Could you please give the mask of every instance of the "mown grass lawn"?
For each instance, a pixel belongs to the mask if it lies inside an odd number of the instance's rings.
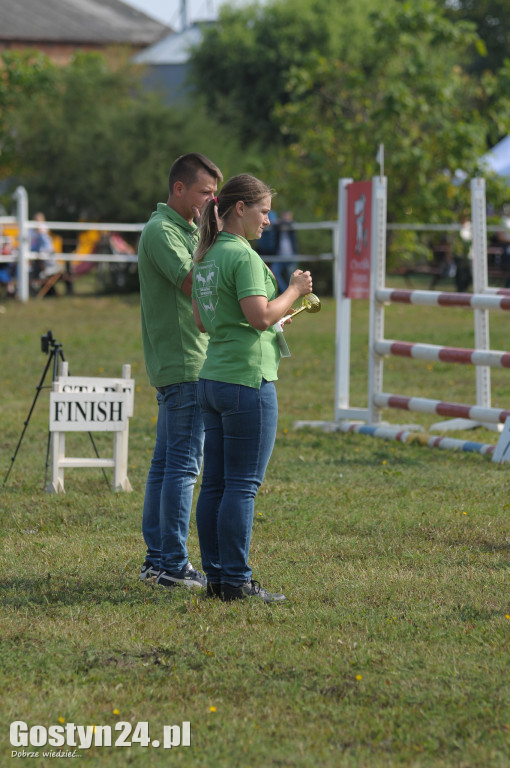
[[[333,418],[335,306],[325,299],[321,314],[300,317],[286,333],[293,355],[280,365],[278,439],[266,478],[257,500],[251,558],[255,577],[270,589],[283,588],[290,600],[286,605],[222,604],[197,593],[171,592],[137,581],[144,550],[140,529],[144,484],[153,446],[156,405],[144,371],[139,328],[138,297],[78,297],[4,304],[0,316],[1,446],[0,469],[3,480],[46,361],[39,339],[49,328],[62,343],[72,374],[116,376],[130,362],[136,382],[135,413],[130,425],[130,478],[134,493],[110,493],[100,470],[66,470],[65,496],[43,492],[48,416],[48,390],[41,393],[7,484],[0,488],[1,682],[2,700],[0,765],[12,765],[9,724],[17,720],[45,726],[72,723],[82,726],[148,722],[151,739],[162,740],[163,726],[191,722],[190,747],[93,747],[76,751],[87,764],[263,768],[267,766],[371,768],[386,766],[507,768],[510,764],[510,689],[508,682],[510,639],[510,465],[497,465],[478,455],[452,453],[358,436],[293,430],[294,420]],[[474,403],[474,368],[396,359],[385,364],[386,391]],[[473,347],[471,312],[393,306],[387,312],[386,337]],[[366,399],[367,305],[353,302],[352,403],[363,407]],[[510,406],[509,371],[493,371],[493,405]],[[491,315],[492,348],[508,349],[508,317]],[[87,436],[68,436],[68,447],[92,455]],[[196,530],[192,523],[189,546],[193,564],[200,565]],[[494,444],[496,434],[480,430],[460,436]],[[405,420],[428,425],[437,419],[407,413]],[[97,435],[99,451],[111,451],[111,437]],[[38,758],[37,766],[54,765],[54,758]],[[402,413],[387,413],[388,421],[402,421]]]

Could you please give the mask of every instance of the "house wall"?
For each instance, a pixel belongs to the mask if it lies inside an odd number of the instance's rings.
[[[125,45],[114,45],[107,47],[103,45],[91,43],[74,43],[58,42],[52,43],[31,40],[25,42],[19,40],[15,42],[0,41],[0,54],[7,50],[19,51],[28,49],[46,54],[56,64],[64,66],[68,64],[73,56],[78,52],[98,51],[104,54],[110,59],[130,57],[143,49],[139,46]]]

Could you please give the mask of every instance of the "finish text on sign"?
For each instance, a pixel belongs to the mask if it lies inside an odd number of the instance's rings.
[[[49,427],[50,431],[124,431],[127,423],[129,394],[118,392],[89,393],[69,392],[51,392],[50,397],[50,416]]]

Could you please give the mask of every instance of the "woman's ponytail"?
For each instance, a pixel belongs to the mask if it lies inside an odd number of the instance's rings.
[[[218,220],[216,207],[218,203],[218,198],[213,198],[202,208],[200,227],[200,241],[194,254],[193,262],[198,263],[202,261],[206,253],[212,246],[216,240],[219,231],[218,226]]]
[[[206,253],[213,245],[219,235],[219,218],[223,221],[227,219],[238,201],[243,201],[249,208],[266,197],[274,197],[274,191],[257,178],[247,174],[240,174],[228,180],[223,187],[219,195],[208,202],[204,207],[202,211],[200,229],[200,241],[194,255],[194,262],[198,263],[202,261]]]

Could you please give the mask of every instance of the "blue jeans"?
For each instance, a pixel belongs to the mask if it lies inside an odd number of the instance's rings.
[[[251,578],[252,572],[248,564],[249,551],[254,512],[254,499],[262,482],[275,443],[278,411],[275,383],[263,381],[260,389],[202,379],[199,382],[199,400],[205,427],[204,470],[196,514],[203,569],[209,582],[217,584],[221,582],[239,586]]]
[[[187,540],[194,485],[201,470],[204,435],[202,418],[197,400],[197,382],[185,382],[157,389],[158,413],[155,448],[146,484],[142,524],[142,530],[147,549],[146,558],[157,568],[172,572],[179,572],[188,563]]]

